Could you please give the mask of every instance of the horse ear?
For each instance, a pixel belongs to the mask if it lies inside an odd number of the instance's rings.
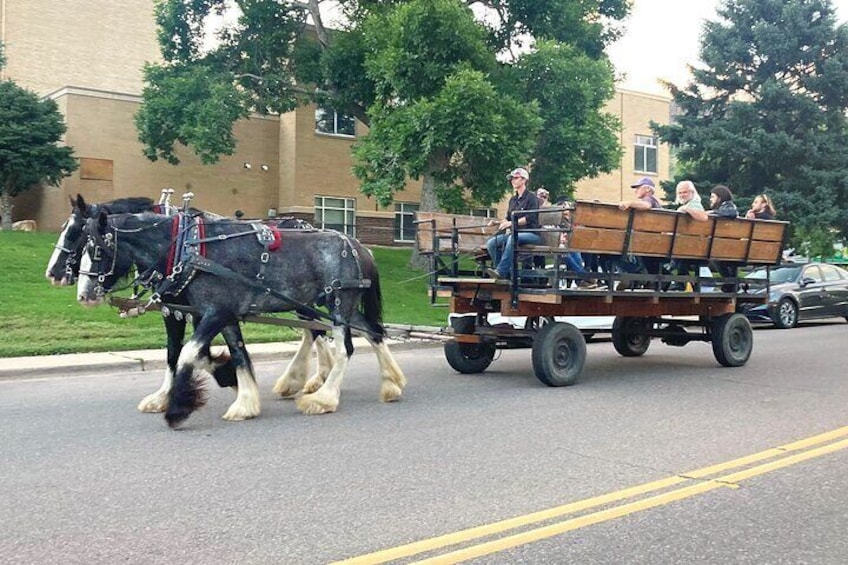
[[[76,203],[75,204],[73,200],[71,201],[72,207],[75,206],[80,210],[83,211],[86,209],[87,205],[83,198],[81,194],[77,193]]]
[[[104,231],[107,225],[108,215],[106,211],[104,210],[105,211],[101,211],[98,217],[98,223],[99,229],[100,231]]]

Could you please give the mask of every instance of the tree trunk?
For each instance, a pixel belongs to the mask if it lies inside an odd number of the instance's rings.
[[[439,211],[436,189],[435,180],[433,172],[437,170],[437,164],[435,159],[431,159],[428,169],[422,176],[422,185],[419,206],[419,210],[423,212],[430,212]],[[408,267],[418,270],[426,270],[430,268],[429,260],[420,255],[416,239]]]
[[[0,192],[0,215],[2,216],[2,220],[0,220],[0,231],[7,231],[12,229],[12,222],[13,224],[12,214],[13,206],[11,197],[9,196],[7,192]]]

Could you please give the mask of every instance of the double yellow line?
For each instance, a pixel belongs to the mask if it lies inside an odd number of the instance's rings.
[[[618,491],[533,513],[339,561],[332,565],[372,565],[384,563],[473,541],[595,508],[621,502],[621,504],[583,515],[471,545],[416,562],[418,564],[441,564],[458,563],[554,536],[588,526],[688,498],[723,487],[736,488],[741,481],[818,457],[848,448],[848,426],[730,461]],[[632,498],[662,490],[666,492],[628,502]],[[685,482],[686,486],[668,490]],[[721,473],[743,468],[728,474]]]

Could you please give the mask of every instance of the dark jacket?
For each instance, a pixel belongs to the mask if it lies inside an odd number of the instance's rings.
[[[516,193],[510,198],[506,218],[517,225],[518,218],[525,217],[527,223],[519,228],[520,230],[527,229],[539,229],[540,227],[538,216],[538,212],[530,212],[524,213],[523,210],[539,210],[539,202],[535,193],[525,189],[524,193],[520,198]]]

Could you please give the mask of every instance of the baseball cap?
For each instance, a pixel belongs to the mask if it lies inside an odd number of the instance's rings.
[[[517,176],[524,178],[525,180],[529,180],[529,172],[524,168],[520,167],[513,170],[506,178],[511,179]]]
[[[654,181],[649,177],[643,177],[635,183],[631,185],[631,188],[637,188],[644,185],[650,186],[651,188],[655,188]]]

